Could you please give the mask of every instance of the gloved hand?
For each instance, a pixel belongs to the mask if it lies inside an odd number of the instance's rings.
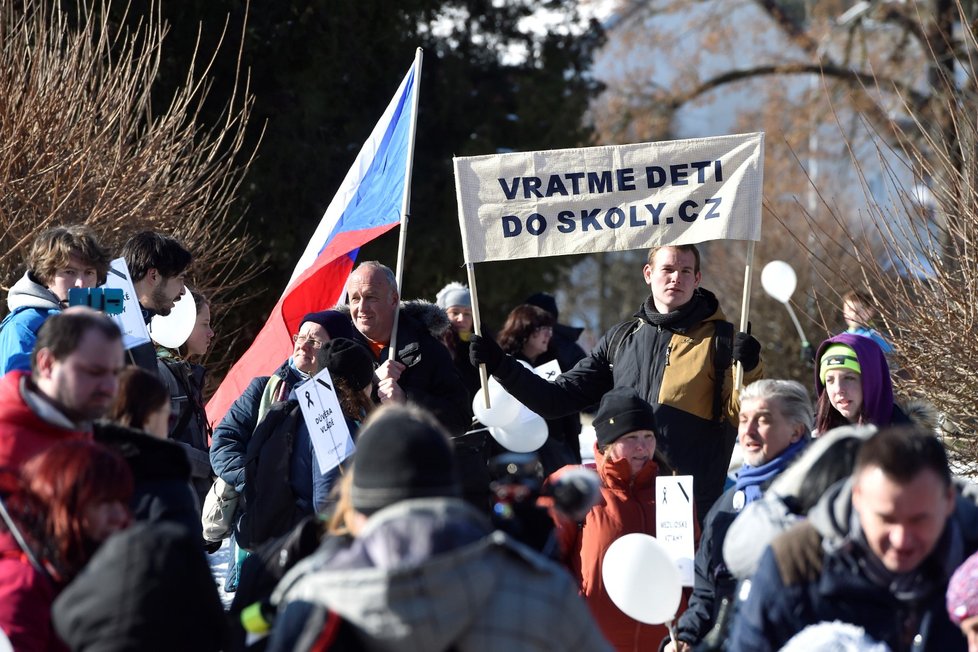
[[[733,360],[741,363],[745,372],[751,371],[757,367],[760,362],[760,354],[761,346],[758,340],[748,333],[738,332],[735,336],[733,345],[732,356]]]
[[[473,333],[470,339],[469,354],[470,361],[475,368],[482,364],[486,364],[487,372],[491,375],[497,370],[506,355],[498,344],[494,339],[481,336]]]

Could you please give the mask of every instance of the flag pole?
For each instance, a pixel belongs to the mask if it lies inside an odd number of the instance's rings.
[[[416,50],[414,69],[413,92],[410,127],[408,136],[404,191],[402,201],[397,261],[396,266],[396,280],[398,296],[400,298],[403,285],[403,278],[404,256],[406,245],[406,233],[410,215],[411,186],[418,103],[420,92],[421,71],[423,58],[423,50],[419,46]],[[399,306],[395,311],[389,345],[389,360],[394,361],[396,353],[396,343],[400,310]]]
[[[471,299],[471,304],[473,319],[473,328],[475,333],[481,337],[482,336],[481,319],[479,308],[474,268],[474,264],[470,263],[466,263],[466,268]],[[491,408],[488,390],[488,375],[485,363],[483,363],[479,365],[479,372],[481,385],[485,406],[487,410]]]
[[[755,240],[748,241],[747,260],[745,268],[740,324],[739,328],[740,332],[747,332],[749,327],[749,313],[750,297],[753,263],[755,247]],[[738,361],[735,368],[734,391],[739,392],[742,387],[743,379],[743,365]]]

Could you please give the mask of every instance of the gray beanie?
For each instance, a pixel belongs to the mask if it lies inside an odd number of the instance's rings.
[[[452,281],[436,294],[436,303],[440,308],[445,309],[454,306],[471,307],[471,297],[470,290],[465,286],[460,283]]]

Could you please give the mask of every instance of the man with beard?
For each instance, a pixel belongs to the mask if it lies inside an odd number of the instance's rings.
[[[60,441],[74,439],[91,439],[92,421],[103,416],[113,401],[118,385],[118,375],[124,364],[121,331],[111,319],[89,308],[75,307],[48,318],[41,327],[31,361],[31,372],[11,371],[0,380],[0,467],[18,469],[31,457]]]
[[[177,240],[152,231],[143,231],[131,237],[123,247],[122,253],[128,267],[144,320],[148,324],[154,315],[167,316],[179,298],[183,295],[187,271],[193,259],[192,254]],[[155,374],[157,370],[156,352],[153,343],[147,343],[128,350],[131,362]]]
[[[525,368],[490,339],[473,334],[470,353],[473,364],[484,363],[505,389],[532,410],[549,419],[580,411],[598,402],[605,393],[615,387],[631,386],[654,408],[659,446],[676,471],[693,476],[698,518],[703,518],[722,491],[735,438],[739,409],[733,386],[733,360],[743,363],[745,385],[761,377],[760,343],[747,333],[734,333],[731,324],[726,321],[715,295],[701,287],[700,254],[694,245],[652,247],[642,274],[652,292],[633,317],[610,329],[586,358],[554,381],[546,381]]]

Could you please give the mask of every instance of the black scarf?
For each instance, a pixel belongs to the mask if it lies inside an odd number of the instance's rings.
[[[656,309],[651,295],[647,298],[642,310],[643,316],[653,325],[666,328],[673,331],[682,333],[699,324],[715,313],[719,305],[717,298],[713,293],[702,288],[697,288],[689,302],[675,310],[668,313],[661,313]]]

